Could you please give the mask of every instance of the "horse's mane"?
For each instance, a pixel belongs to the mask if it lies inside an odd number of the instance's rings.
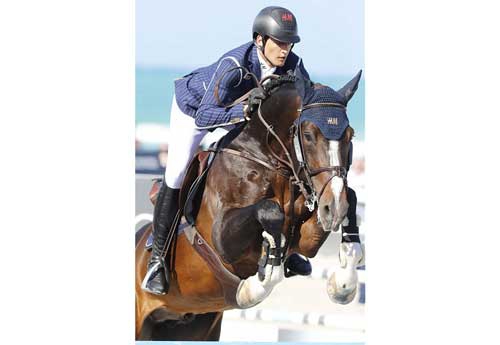
[[[278,76],[280,77],[270,79],[268,82],[264,83],[263,87],[267,94],[270,95],[277,91],[281,86],[287,84],[292,85],[295,83],[296,79],[297,78],[293,75],[287,74],[283,75]]]

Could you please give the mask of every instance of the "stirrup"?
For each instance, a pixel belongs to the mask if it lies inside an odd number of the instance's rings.
[[[141,285],[141,289],[147,292],[157,295],[164,295],[168,293],[169,287],[169,281],[168,272],[166,268],[164,258],[155,258],[154,263],[150,262],[148,269],[144,278]],[[154,288],[149,285],[155,283],[161,287],[157,288]],[[164,277],[157,277],[163,273]],[[154,281],[158,278],[161,281]]]

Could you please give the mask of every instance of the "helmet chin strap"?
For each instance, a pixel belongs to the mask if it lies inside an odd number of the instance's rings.
[[[257,42],[255,42],[255,44],[262,54],[261,55],[264,59],[271,67],[271,68],[276,67],[267,57],[265,54],[264,49],[265,51],[265,45],[267,42],[268,37],[262,39],[263,43],[262,45],[257,44]]]

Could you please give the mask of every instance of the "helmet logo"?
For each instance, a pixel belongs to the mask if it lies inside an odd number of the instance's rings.
[[[293,17],[291,13],[283,13],[281,17],[282,21],[292,21]]]

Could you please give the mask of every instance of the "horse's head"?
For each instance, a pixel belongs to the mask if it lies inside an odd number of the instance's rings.
[[[305,90],[303,96],[304,105],[298,123],[296,150],[297,146],[301,147],[306,172],[311,176],[311,180],[315,191],[318,203],[318,218],[325,231],[337,231],[347,213],[348,206],[347,197],[347,170],[350,164],[351,140],[355,131],[350,127],[346,111],[347,103],[356,91],[361,74],[361,70],[351,81],[337,92],[329,87],[318,84],[310,84]]]

